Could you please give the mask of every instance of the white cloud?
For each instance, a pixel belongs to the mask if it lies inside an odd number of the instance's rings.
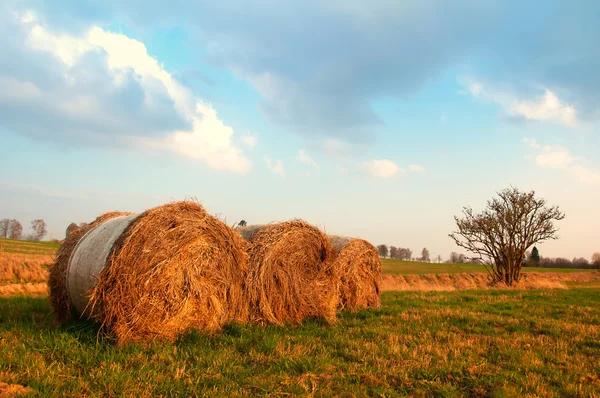
[[[538,154],[535,158],[536,165],[557,168],[565,167],[574,162],[574,160],[569,153],[568,149],[558,146],[544,146],[542,149],[542,153]]]
[[[534,151],[533,159],[538,167],[545,167],[560,170],[567,173],[580,182],[591,185],[600,184],[600,172],[592,170],[580,164],[583,159],[572,156],[566,148],[556,145],[551,146],[549,145],[540,146],[535,139],[524,138],[523,142],[527,143]]]
[[[336,167],[339,173],[343,174],[347,174],[348,173],[348,169],[342,166],[338,165],[336,166],[338,167]]]
[[[458,82],[463,85],[472,96],[478,98],[498,103],[503,106],[507,115],[514,117],[520,117],[530,120],[545,121],[549,121],[571,127],[575,127],[578,125],[577,112],[573,106],[566,104],[560,100],[556,94],[547,88],[544,89],[544,94],[534,99],[522,99],[509,90],[504,90],[484,84],[468,77],[458,78]],[[465,91],[459,91],[461,94]]]
[[[233,134],[233,129],[222,122],[217,116],[216,112],[211,106],[197,103],[198,113],[203,115],[203,118],[193,118],[193,132],[183,131],[175,132],[165,140],[147,141],[150,146],[159,148],[163,146],[190,158],[202,161],[217,170],[229,170],[240,173],[245,173],[250,170],[251,165],[248,159],[244,157],[240,150],[231,144],[231,138]]]
[[[256,135],[252,135],[248,133],[246,133],[241,137],[241,141],[249,148],[251,149],[255,147],[256,146],[258,142],[258,138]]]
[[[528,119],[537,120],[550,120],[574,128],[577,124],[577,112],[572,106],[561,103],[556,94],[546,88],[545,94],[534,101],[516,101],[511,106],[509,110],[513,114],[522,116]]]
[[[287,177],[281,160],[272,161],[270,157],[265,155],[264,157],[264,161],[265,161],[270,171],[281,176],[283,178]]]
[[[410,164],[412,165],[408,165],[408,170],[412,172],[421,172],[425,171],[424,167],[421,166],[416,164]]]
[[[37,60],[46,60],[48,66],[41,62],[36,65],[39,71],[47,70],[52,72],[53,84],[37,81],[31,76],[16,75],[0,76],[0,108],[9,106],[14,113],[38,113],[25,123],[15,121],[10,127],[18,132],[56,140],[62,136],[80,142],[86,137],[88,142],[122,146],[144,147],[165,149],[199,161],[215,169],[244,173],[251,169],[250,162],[233,142],[233,129],[222,122],[211,105],[195,97],[191,91],[180,83],[154,58],[149,55],[144,44],[122,34],[112,33],[94,25],[84,35],[55,34],[40,23],[33,12],[25,12],[10,22],[23,33],[22,50],[23,60],[30,54],[35,54]]]
[[[317,163],[302,149],[301,149],[297,151],[296,160],[298,161],[314,167],[317,168],[319,167]]]
[[[358,164],[357,167],[367,174],[374,177],[383,178],[389,178],[405,171],[398,167],[396,163],[386,159],[382,159],[380,160],[372,160],[363,162]]]

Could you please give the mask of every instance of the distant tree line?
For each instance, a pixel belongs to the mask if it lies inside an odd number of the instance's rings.
[[[469,258],[464,255],[465,254],[454,252],[453,251],[450,255],[449,259],[445,261],[445,263],[452,264],[480,264],[481,262],[477,259]]]
[[[413,251],[407,248],[388,246],[384,244],[376,246],[380,257],[384,258],[388,258],[400,260],[411,261],[420,261],[429,262],[431,261],[429,249],[423,248],[421,252],[421,257],[417,258],[412,257]],[[441,261],[441,258],[438,254],[437,258],[438,262]]]
[[[594,253],[590,261],[582,257],[570,259],[560,257],[554,258],[540,256],[539,251],[537,247],[533,247],[532,251],[527,251],[523,265],[525,267],[559,268],[596,269],[600,270],[600,252]],[[377,247],[380,257],[409,261],[421,261],[430,262],[429,252],[425,247],[422,251],[420,258],[412,258],[412,250],[405,248],[383,245]],[[452,252],[449,257],[444,263],[449,264],[481,264],[480,260],[476,258],[470,258],[462,253]],[[439,255],[433,260],[439,263],[443,261]]]
[[[32,232],[26,235],[23,235],[23,226],[18,220],[5,218],[0,220],[0,238],[4,238],[18,240],[25,240],[40,241],[47,235],[47,225],[43,219],[38,219],[31,221],[30,228]]]

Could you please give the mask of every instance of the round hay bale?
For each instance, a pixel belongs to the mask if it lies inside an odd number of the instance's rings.
[[[336,257],[335,266],[340,271],[340,281],[339,292],[340,296],[339,307],[353,311],[370,308],[376,308],[380,306],[380,295],[382,275],[381,270],[381,260],[375,247],[365,240],[359,239],[353,239],[343,247]]]
[[[73,231],[67,236],[58,250],[53,263],[49,268],[48,289],[49,287],[49,300],[57,321],[63,324],[72,318],[74,314],[72,306],[68,295],[66,281],[66,275],[69,261],[76,246],[84,235],[96,226],[116,217],[131,215],[134,213],[120,212],[114,211],[104,213],[99,216],[91,223],[78,228]]]
[[[239,234],[219,220],[207,213],[200,204],[185,201],[164,205],[148,210],[131,220],[114,243],[89,298],[88,313],[112,333],[119,343],[134,341],[145,341],[157,338],[173,340],[191,329],[213,332],[219,329],[226,323],[232,321],[247,322],[248,308],[243,295],[248,268],[245,244]],[[104,236],[114,236],[109,230]],[[121,228],[116,224],[112,229]]]
[[[267,225],[258,229],[251,239],[248,251],[249,274],[247,284],[251,320],[261,324],[298,324],[308,317],[322,318],[331,323],[335,321],[337,302],[338,273],[333,264],[333,251],[325,234],[315,227],[301,220],[293,220],[280,223]]]

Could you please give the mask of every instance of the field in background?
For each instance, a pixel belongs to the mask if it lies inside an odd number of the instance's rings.
[[[428,263],[424,262],[382,259],[383,274],[399,275],[420,274],[445,274],[486,272],[484,265],[462,264]],[[0,253],[11,253],[50,256],[54,256],[60,245],[58,242],[42,242],[20,241],[5,239],[0,239]],[[589,272],[594,270],[588,269],[562,268],[523,268],[523,272],[578,272],[585,271]]]
[[[176,343],[156,344],[146,348],[135,346],[115,347],[103,337],[97,337],[97,327],[85,321],[62,329],[54,326],[47,301],[42,298],[5,298],[0,300],[0,377],[6,383],[27,385],[43,396],[65,395],[140,396],[171,395],[246,396],[256,394],[338,396],[342,395],[485,396],[596,396],[600,394],[600,289],[573,289],[567,290],[420,292],[385,292],[380,310],[340,314],[339,324],[330,327],[311,320],[296,328],[275,327],[231,326],[212,338],[194,332]]]
[[[48,242],[44,241],[40,242],[24,241],[5,239],[0,239],[0,252],[5,253],[27,254],[36,255],[46,255],[53,256],[60,246],[60,242]]]
[[[423,274],[442,274],[471,273],[486,272],[485,266],[473,264],[459,264],[431,263],[412,261],[397,260],[391,259],[382,259],[382,269],[384,274],[398,275]],[[521,272],[541,272],[558,273],[581,272],[593,272],[593,269],[561,268],[552,268],[524,267]]]

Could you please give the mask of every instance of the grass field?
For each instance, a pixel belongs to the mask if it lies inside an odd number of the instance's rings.
[[[384,274],[400,275],[419,274],[452,274],[465,272],[469,273],[486,272],[485,266],[473,264],[459,264],[431,263],[412,261],[408,261],[388,259],[382,259],[382,270]],[[524,267],[521,272],[554,272],[559,273],[570,272],[593,271],[593,269],[559,268]]]
[[[173,344],[156,344],[146,348],[136,346],[114,347],[109,340],[97,336],[95,326],[84,321],[59,329],[54,327],[48,304],[43,298],[0,298],[0,381],[28,386],[41,396],[84,395],[169,396],[173,395],[246,396],[252,394],[339,396],[429,396],[433,395],[454,396],[598,396],[600,389],[600,289],[572,289],[568,290],[494,291],[464,291],[443,293],[395,292],[384,293],[382,308],[377,311],[341,314],[339,324],[330,327],[311,320],[298,328],[233,326],[213,338],[194,333]]]
[[[41,255],[54,255],[60,246],[60,243],[56,242],[48,242],[44,241],[40,242],[28,241],[22,241],[6,239],[0,239],[0,244],[1,252],[22,254]]]

